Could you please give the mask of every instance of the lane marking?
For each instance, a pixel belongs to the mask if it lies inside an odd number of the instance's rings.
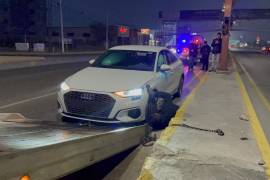
[[[140,176],[136,179],[139,180],[152,180],[154,179],[153,175],[150,170],[150,168],[154,165],[155,161],[153,158],[149,157],[147,157],[144,162],[143,167],[141,171]]]
[[[206,82],[208,75],[208,73],[205,73],[199,80],[199,82],[189,95],[188,95],[184,101],[181,106],[176,113],[175,117],[171,119],[171,120],[168,126],[165,130],[163,130],[158,141],[165,145],[167,144],[169,140],[175,132],[177,128],[176,126],[170,126],[173,124],[181,124],[183,120],[183,118],[187,108],[189,105],[193,100],[197,92],[202,85]],[[147,157],[143,164],[143,167],[141,171],[140,176],[136,179],[139,180],[151,180],[155,179],[151,171],[150,172],[151,167],[155,164],[155,159],[151,158],[152,157]]]
[[[25,122],[26,119],[22,114],[18,113],[0,113],[0,122]]]
[[[29,102],[40,99],[51,96],[57,94],[57,92],[53,92],[51,93],[50,93],[43,95],[27,99],[16,102],[9,104],[1,106],[0,105],[0,109],[3,109],[11,107],[17,105]]]
[[[193,89],[194,85],[196,87],[197,84],[199,83],[202,72],[198,72],[197,75],[193,75],[191,79],[192,80],[190,80],[186,83],[184,84],[183,89],[184,87],[183,92],[184,94],[181,95],[185,95],[184,90],[186,90],[190,92],[192,91],[189,89]],[[175,104],[179,106],[180,105],[181,107],[181,103],[184,102],[184,101],[187,97],[189,94],[188,92],[187,95],[179,98],[176,98],[174,101]],[[186,82],[186,81],[187,80],[183,81]]]
[[[163,145],[167,144],[169,140],[172,136],[177,128],[176,126],[172,126],[172,124],[181,124],[183,120],[185,112],[186,112],[187,108],[191,103],[193,100],[197,92],[202,85],[203,84],[204,84],[207,79],[208,75],[208,72],[201,77],[201,78],[199,82],[189,95],[186,98],[179,109],[178,110],[175,115],[171,120],[168,127],[161,133],[159,140]]]
[[[239,61],[238,63],[242,69],[245,73],[248,78],[248,79],[252,86],[255,91],[258,95],[263,104],[265,105],[269,112],[270,112],[270,104],[269,102],[262,92],[256,84],[255,82],[246,69]]]
[[[270,180],[270,146],[268,142],[257,115],[249,96],[242,79],[238,71],[236,69],[235,78],[239,86],[242,98],[246,108],[251,125],[253,131],[253,135],[254,134],[263,159],[265,163],[265,172],[268,177],[268,180]],[[234,61],[234,65],[236,66],[235,63]]]
[[[188,88],[192,88],[193,83],[197,80],[199,81],[200,79],[200,77],[202,73],[201,71],[199,72],[195,75],[193,75],[191,80],[190,81],[186,83],[184,87]]]

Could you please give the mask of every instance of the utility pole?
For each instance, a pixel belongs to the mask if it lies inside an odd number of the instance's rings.
[[[107,51],[109,47],[109,18],[107,13],[106,18],[106,40],[105,44],[106,42],[105,47]]]
[[[64,42],[64,36],[63,21],[63,17],[62,4],[62,0],[59,0],[60,14],[60,20],[61,34],[61,39],[62,53],[66,52],[65,51]]]
[[[224,0],[224,5],[223,9],[224,13],[224,17],[223,21],[222,30],[223,37],[222,38],[222,48],[221,55],[219,61],[219,70],[223,71],[227,71],[227,64],[229,44],[230,32],[229,33],[230,27],[230,23],[231,19],[232,11],[233,0]]]
[[[27,43],[27,33],[25,29],[24,38],[24,43]]]

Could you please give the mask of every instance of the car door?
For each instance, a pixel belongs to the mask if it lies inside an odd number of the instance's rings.
[[[159,90],[164,92],[171,93],[170,86],[169,88],[170,83],[172,80],[172,71],[168,71],[164,72],[161,71],[160,68],[163,64],[165,64],[169,65],[169,62],[167,57],[165,51],[161,51],[159,54],[157,59],[156,72],[158,74],[157,79],[154,86],[155,86],[155,88]]]
[[[179,61],[178,60],[174,54],[171,54],[173,53],[169,51],[165,51],[166,56],[169,64],[171,68],[170,75],[171,76],[169,80],[170,80],[169,85],[169,90],[173,95],[176,91],[177,92],[180,80],[182,73],[182,63]]]

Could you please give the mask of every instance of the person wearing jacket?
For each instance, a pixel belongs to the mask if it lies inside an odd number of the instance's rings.
[[[222,47],[222,42],[221,33],[217,33],[217,37],[213,40],[211,45],[212,47],[212,64],[211,69],[212,71],[216,71],[217,69],[218,64],[221,51]]]
[[[209,61],[209,57],[211,50],[211,48],[208,44],[206,40],[205,40],[203,45],[200,50],[201,58],[202,66],[203,64],[202,69],[204,71],[208,71]]]

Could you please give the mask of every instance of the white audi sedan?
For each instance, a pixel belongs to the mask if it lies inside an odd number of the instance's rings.
[[[129,45],[127,46],[119,46],[111,48],[105,53],[96,59],[91,60],[88,67],[67,78],[60,86],[60,90],[58,94],[58,102],[59,112],[63,118],[69,118],[94,122],[111,123],[120,123],[141,122],[146,120],[149,95],[146,86],[148,85],[155,90],[166,92],[172,95],[181,96],[183,86],[184,78],[183,70],[181,61],[177,59],[173,53],[167,49],[162,47]]]

